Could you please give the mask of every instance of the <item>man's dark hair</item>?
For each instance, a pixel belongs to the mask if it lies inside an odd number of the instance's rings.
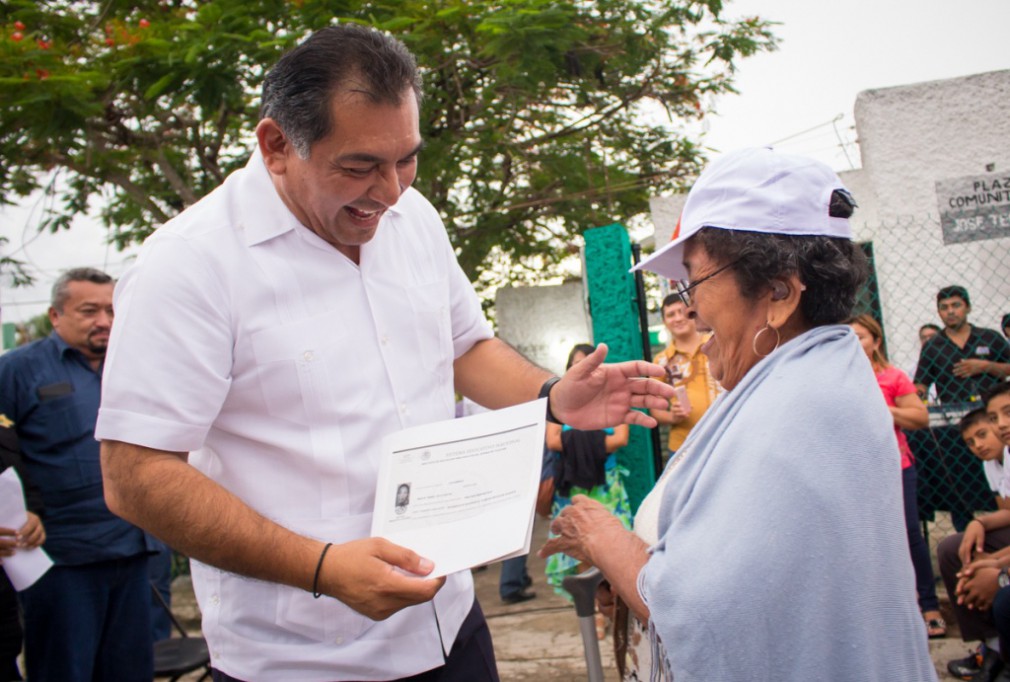
[[[662,301],[660,310],[661,314],[667,307],[672,305],[675,303],[679,303],[686,304],[683,298],[678,292],[673,292],[664,297]]]
[[[983,403],[988,410],[988,403],[994,398],[1001,395],[1010,395],[1010,382],[1001,381],[985,392],[982,397]]]
[[[971,306],[969,295],[967,291],[963,286],[957,285],[950,285],[940,289],[936,297],[937,305],[942,300],[960,296],[967,306]]]
[[[113,283],[113,278],[103,271],[88,267],[82,267],[66,270],[54,283],[51,296],[51,306],[59,313],[63,313],[63,307],[69,296],[68,288],[71,282],[85,281],[101,285]]]
[[[342,89],[363,94],[376,104],[400,104],[407,89],[412,88],[419,104],[421,100],[421,83],[415,58],[401,41],[374,29],[349,23],[321,29],[280,59],[267,75],[262,88],[261,118],[272,118],[279,125],[301,158],[308,158],[311,145],[330,134],[332,126],[331,108],[333,96]]]
[[[961,419],[959,423],[959,429],[961,434],[963,434],[969,429],[981,422],[989,423],[988,417],[984,408],[977,408],[965,414]]]
[[[921,325],[919,329],[919,333],[926,329],[930,329],[938,333],[943,330],[937,325],[933,323],[926,323]]]

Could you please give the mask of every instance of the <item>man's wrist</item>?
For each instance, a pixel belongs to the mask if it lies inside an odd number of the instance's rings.
[[[548,422],[556,424],[561,424],[561,421],[557,419],[552,410],[551,404],[550,393],[554,386],[556,384],[561,380],[560,377],[554,376],[545,381],[538,394],[538,398],[547,398],[546,413],[546,418]]]

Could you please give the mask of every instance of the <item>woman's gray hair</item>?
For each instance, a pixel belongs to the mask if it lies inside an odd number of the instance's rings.
[[[868,275],[866,258],[861,248],[851,240],[837,237],[786,235],[737,231],[707,226],[692,237],[692,241],[702,246],[710,257],[722,264],[736,263],[731,269],[745,298],[754,299],[766,292],[772,280],[796,274],[805,286],[800,302],[800,310],[808,322],[814,326],[842,323],[851,316],[858,291]]]
[[[331,108],[333,96],[343,88],[364,94],[374,103],[400,105],[407,89],[412,89],[419,104],[421,100],[421,82],[415,58],[401,41],[375,29],[349,23],[324,28],[316,32],[300,45],[283,56],[265,77],[262,90],[261,117],[274,119],[302,159],[308,158],[311,145],[330,134],[332,126]]]

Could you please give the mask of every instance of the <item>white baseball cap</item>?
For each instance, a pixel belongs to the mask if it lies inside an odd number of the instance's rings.
[[[631,269],[648,270],[673,280],[687,279],[688,274],[682,263],[684,242],[704,227],[711,227],[759,233],[853,238],[849,219],[829,216],[829,206],[832,193],[837,190],[849,194],[837,174],[824,164],[806,157],[776,152],[769,147],[744,149],[726,154],[709,165],[698,178],[689,193],[681,216],[670,242]]]

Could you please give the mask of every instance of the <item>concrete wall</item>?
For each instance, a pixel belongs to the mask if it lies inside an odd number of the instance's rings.
[[[560,375],[564,370],[569,351],[576,343],[592,343],[591,324],[585,306],[584,288],[582,281],[573,281],[554,286],[530,287],[506,287],[497,291],[495,303],[499,337],[512,345],[524,355],[539,365]]]
[[[855,101],[855,117],[863,168],[842,175],[860,204],[854,221],[859,241],[873,241],[884,315],[892,360],[903,367],[913,366],[918,354],[917,327],[924,322],[938,322],[934,294],[943,285],[958,283],[967,287],[972,297],[971,321],[978,326],[997,327],[1003,314],[1010,311],[1010,238],[990,239],[970,243],[945,245],[942,238],[936,182],[952,178],[1010,173],[1010,70],[861,92]]]

